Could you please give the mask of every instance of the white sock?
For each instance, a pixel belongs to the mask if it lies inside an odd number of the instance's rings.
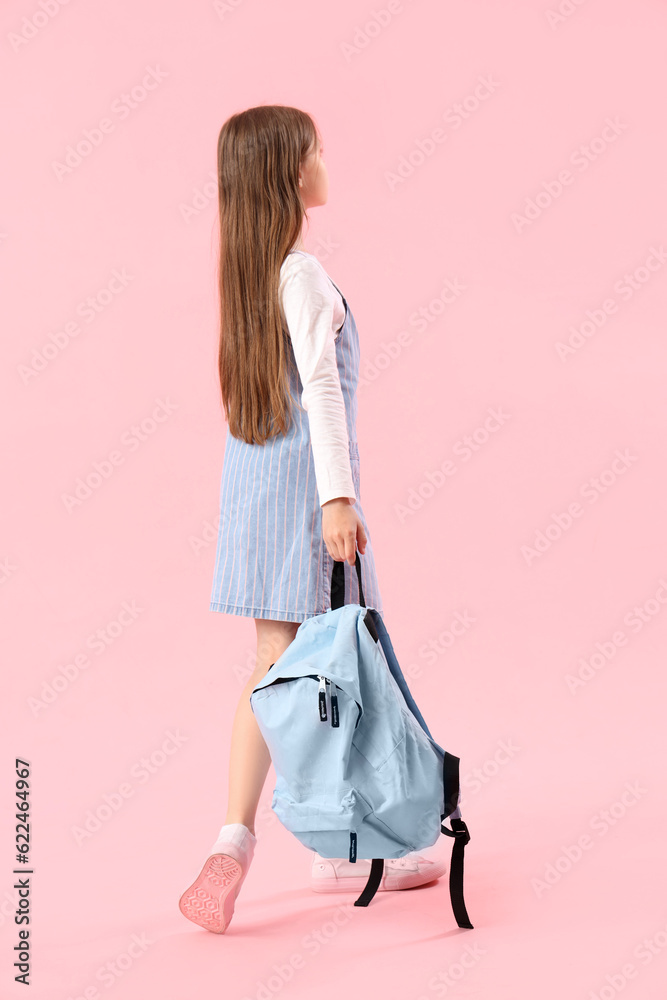
[[[248,841],[254,846],[256,843],[256,837],[244,824],[238,823],[224,824],[218,835],[217,841],[227,840],[241,847]]]

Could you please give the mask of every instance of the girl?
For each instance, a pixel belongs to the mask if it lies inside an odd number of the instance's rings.
[[[215,934],[226,931],[255,849],[255,813],[271,759],[249,703],[252,690],[293,639],[300,622],[329,609],[333,561],[347,561],[344,603],[359,603],[355,549],[363,555],[362,576],[366,604],[383,614],[370,539],[360,501],[360,467],[356,428],[359,340],[355,322],[346,300],[315,256],[304,251],[300,231],[308,208],[327,203],[328,179],[321,140],[310,115],[286,106],[258,106],[232,116],[221,128],[217,150],[221,247],[219,281],[221,320],[219,359],[221,393],[228,424],[220,493],[221,512],[210,610],[254,617],[257,636],[257,663],[241,695],[232,729],[227,816],[219,835],[194,883],[181,896],[179,907],[187,918]],[[319,891],[362,890],[370,871],[370,860],[325,859],[314,853],[310,886]],[[386,861],[381,889],[404,888],[433,880],[445,867],[416,855]]]

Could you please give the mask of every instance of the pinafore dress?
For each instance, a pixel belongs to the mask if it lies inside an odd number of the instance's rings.
[[[330,609],[330,590],[333,561],[322,538],[322,511],[318,496],[307,412],[301,406],[302,383],[295,366],[290,378],[293,422],[287,433],[277,435],[262,445],[246,443],[227,432],[220,489],[220,517],[210,607],[214,611],[267,619],[299,622]],[[352,476],[357,498],[354,507],[368,536],[365,552],[360,555],[365,604],[383,614],[369,529],[361,505],[359,453],[356,432],[358,368],[360,355],[358,330],[351,311],[343,294],[345,318],[335,337],[336,357],[346,414]],[[345,563],[345,603],[359,603],[358,583],[354,566]]]

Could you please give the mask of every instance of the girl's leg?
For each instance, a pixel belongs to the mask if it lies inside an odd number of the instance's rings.
[[[252,690],[292,641],[300,623],[288,622],[265,619],[255,619],[257,638],[257,656],[255,668],[241,695],[233,723],[230,752],[228,806],[225,824],[242,823],[254,834],[255,815],[262,790],[271,761],[269,752],[256,720],[249,701]]]

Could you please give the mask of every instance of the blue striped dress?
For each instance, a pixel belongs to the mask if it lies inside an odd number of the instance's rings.
[[[289,382],[293,401],[293,424],[288,432],[269,439],[264,445],[250,444],[232,436],[227,428],[220,492],[220,516],[210,610],[265,619],[299,622],[330,609],[330,589],[333,561],[322,538],[322,521],[307,414],[300,404],[303,387],[296,369]],[[365,604],[383,613],[369,529],[361,505],[359,453],[356,432],[357,400],[356,394],[360,354],[358,330],[347,302],[340,292],[345,308],[345,321],[335,337],[336,359],[345,406],[352,475],[357,499],[354,506],[368,537],[365,552],[360,555]],[[345,563],[345,603],[359,603],[358,584],[354,566]]]

